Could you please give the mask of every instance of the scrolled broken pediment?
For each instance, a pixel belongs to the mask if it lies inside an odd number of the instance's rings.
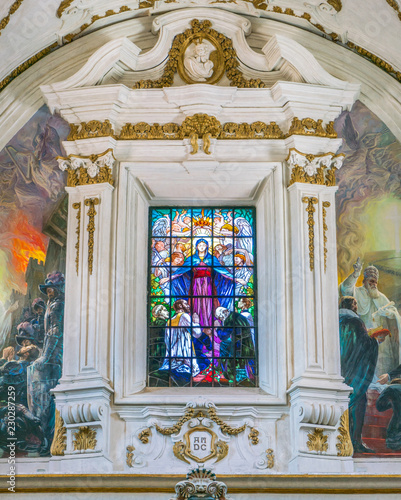
[[[343,89],[348,85],[327,73],[309,51],[293,40],[276,35],[266,40],[266,44],[261,50],[255,51],[248,45],[247,38],[251,32],[251,23],[245,17],[226,11],[213,8],[213,17],[209,8],[192,8],[167,13],[155,18],[152,25],[152,31],[159,36],[155,45],[149,50],[144,52],[133,42],[129,38],[125,37],[108,42],[94,53],[77,73],[66,80],[50,85],[54,91],[83,87],[122,84],[129,88],[160,88],[196,84],[209,84],[223,86],[234,86],[240,88],[270,88],[278,81],[309,83]]]

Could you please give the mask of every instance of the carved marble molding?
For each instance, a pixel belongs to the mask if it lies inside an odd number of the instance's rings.
[[[132,437],[132,441],[126,448],[126,462],[129,468],[145,467],[151,461],[155,459],[155,454],[159,457],[172,445],[171,452],[177,459],[193,466],[197,466],[205,464],[212,465],[224,459],[230,452],[230,456],[239,452],[240,456],[251,462],[256,469],[268,469],[274,467],[274,450],[266,447],[272,444],[263,431],[255,427],[253,420],[247,418],[241,425],[231,426],[217,415],[217,410],[213,403],[206,401],[189,402],[182,415],[173,426],[161,426],[157,420],[153,418],[148,419],[148,427],[140,427]]]
[[[317,155],[301,153],[294,148],[292,148],[287,159],[288,166],[291,170],[291,176],[289,186],[297,182],[322,185],[327,186],[335,186],[335,171],[340,168],[341,168],[345,155],[341,154],[337,155],[333,153],[329,153]]]
[[[106,151],[98,155],[92,155],[88,157],[74,155],[70,155],[66,158],[62,157],[58,157],[57,159],[59,167],[62,171],[67,171],[68,175],[67,182],[67,187],[75,187],[81,185],[96,184],[106,182],[112,184],[113,186],[112,169],[115,163],[115,159],[111,148]]]

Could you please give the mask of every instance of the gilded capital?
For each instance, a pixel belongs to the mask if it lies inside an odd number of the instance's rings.
[[[290,150],[287,162],[291,170],[291,177],[289,185],[290,186],[296,182],[330,186],[335,186],[335,171],[341,167],[343,162],[344,156],[343,154],[336,155],[333,153],[319,154],[321,155],[306,154],[299,152],[294,148]]]
[[[116,161],[111,148],[106,151],[98,155],[84,156],[70,155],[66,158],[62,157],[58,157],[57,159],[59,167],[62,171],[67,171],[68,175],[67,182],[67,187],[73,187],[83,185],[102,183],[109,183],[113,186],[112,169]]]

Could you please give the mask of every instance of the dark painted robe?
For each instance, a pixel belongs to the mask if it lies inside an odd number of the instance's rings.
[[[377,361],[378,353],[378,341],[368,336],[365,325],[358,315],[352,311],[347,309],[340,309],[340,316],[339,320],[340,332],[341,373],[345,380],[345,383],[353,388],[349,403],[350,433],[353,444],[361,443],[362,428],[366,409],[366,392],[373,378]]]

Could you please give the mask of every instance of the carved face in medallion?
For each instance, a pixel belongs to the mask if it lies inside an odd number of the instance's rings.
[[[178,71],[182,79],[187,83],[215,83],[220,80],[224,72],[223,56],[221,47],[215,40],[207,37],[200,38],[199,35],[188,38],[184,43],[181,50],[181,55],[178,66]]]

